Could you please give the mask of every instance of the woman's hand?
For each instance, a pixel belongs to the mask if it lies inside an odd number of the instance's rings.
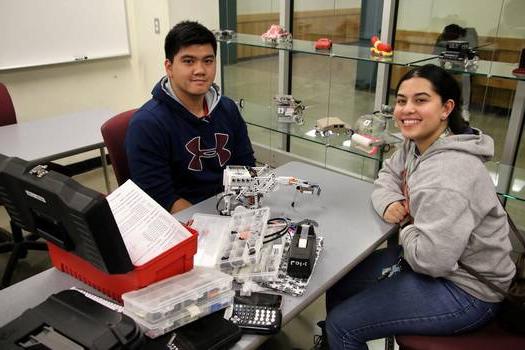
[[[385,211],[383,217],[384,220],[389,223],[394,224],[400,223],[408,214],[408,212],[402,202],[398,201],[399,202],[394,202],[389,205]]]

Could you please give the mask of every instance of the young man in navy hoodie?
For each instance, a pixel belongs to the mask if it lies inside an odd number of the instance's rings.
[[[255,166],[255,161],[245,122],[240,114],[236,105],[231,99],[220,95],[218,86],[213,83],[216,72],[216,58],[217,42],[212,32],[197,22],[185,21],[179,23],[169,31],[165,40],[165,52],[166,58],[164,63],[166,74],[153,88],[152,99],[145,103],[134,115],[129,125],[126,138],[126,148],[131,178],[134,182],[166,209],[174,213],[221,192],[222,186],[223,171],[226,165],[242,165]]]

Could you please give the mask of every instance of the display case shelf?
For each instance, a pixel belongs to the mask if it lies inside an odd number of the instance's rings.
[[[281,123],[277,121],[276,111],[270,96],[261,96],[257,96],[257,101],[246,100],[243,115],[249,125],[273,132],[285,138],[304,141],[324,147],[326,153],[331,149],[355,155],[376,163],[376,171],[380,168],[385,155],[384,151],[373,155],[349,146],[349,136],[342,134],[334,134],[328,137],[322,136],[315,132],[315,124],[316,120],[325,116],[334,116],[332,111],[327,107],[326,115],[305,111],[305,121],[304,125]],[[241,45],[273,50],[293,54],[313,55],[330,60],[339,59],[374,64],[395,65],[405,67],[421,66],[427,64],[442,65],[437,55],[395,50],[392,57],[377,57],[370,54],[370,49],[369,45],[334,44],[330,50],[315,50],[313,41],[297,40],[275,44],[264,42],[259,35],[237,33],[231,39],[219,41],[230,47]],[[488,163],[487,167],[491,172],[499,194],[509,198],[525,202],[525,181],[521,180],[525,176],[525,171],[500,163]],[[491,78],[501,78],[511,80],[516,80],[523,85],[525,78],[513,75],[512,70],[516,68],[517,64],[498,62],[487,60],[478,60],[476,69],[465,69],[461,66],[444,67],[452,73]],[[345,87],[333,83],[332,79],[342,73],[333,70],[331,61],[327,61],[326,65],[315,65],[311,68],[317,70],[330,69],[325,82],[329,89],[340,89]],[[519,114],[514,112],[510,119],[517,119]],[[328,104],[333,103],[328,95],[328,101],[319,103]],[[515,97],[514,105],[522,103]],[[299,81],[304,84],[305,80],[303,76]],[[237,97],[244,98],[241,91]],[[342,119],[353,127],[352,123],[347,120]],[[354,122],[359,115],[353,115]],[[490,50],[488,45],[484,50]],[[272,88],[266,91],[268,95]],[[276,83],[274,88],[277,95]]]
[[[351,148],[349,145],[350,135],[342,133],[334,133],[324,136],[317,132],[315,128],[315,121],[310,118],[306,120],[303,125],[298,125],[294,123],[279,123],[276,118],[276,114],[273,106],[263,106],[249,101],[245,101],[242,113],[245,120],[248,124],[254,126],[278,133],[282,135],[290,135],[296,138],[307,141],[316,143],[321,145],[356,154],[363,157],[378,161],[382,161],[382,153],[378,153],[371,155],[358,149]]]
[[[504,62],[491,62],[490,71],[489,76],[492,77],[508,79],[514,80],[525,81],[525,75],[518,76],[512,73],[513,70],[517,68],[517,64],[508,63]]]
[[[400,51],[396,51],[392,57],[379,57],[371,55],[369,46],[334,44],[330,50],[315,50],[313,41],[299,40],[295,39],[291,42],[271,43],[265,42],[259,35],[236,33],[232,38],[219,41],[229,46],[234,45],[245,45],[260,48],[271,49],[293,53],[323,56],[329,58],[371,62],[378,64],[398,65],[405,66],[416,62],[428,60],[436,56],[425,54]],[[312,115],[307,109],[304,126],[293,123],[281,123],[277,121],[276,112],[271,100],[268,100],[266,105],[262,105],[260,101],[256,102],[245,99],[245,106],[243,110],[243,116],[248,124],[278,133],[284,136],[289,135],[299,139],[308,141],[331,148],[350,153],[380,162],[383,160],[383,152],[379,152],[372,155],[350,146],[349,135],[341,134],[332,134],[328,136],[322,136],[315,132],[316,121],[328,115]],[[352,122],[345,120],[352,128]],[[241,99],[245,96],[236,96]]]
[[[487,162],[486,166],[496,187],[497,193],[508,199],[518,200],[524,202],[525,202],[525,169],[518,168],[495,162]]]
[[[293,39],[291,42],[286,42],[270,43],[266,42],[258,35],[237,33],[231,39],[219,41],[229,44],[245,45],[262,48],[281,50],[297,53],[303,53],[316,55],[327,56],[356,60],[373,62],[405,66],[422,61],[428,60],[437,57],[433,55],[413,52],[399,51],[394,51],[392,57],[371,56],[369,45],[333,44],[331,50],[319,50],[314,48],[315,42],[311,41]]]
[[[525,76],[518,76],[513,74],[512,71],[517,68],[517,64],[502,62],[479,60],[476,68],[472,68],[466,69],[460,65],[456,65],[451,67],[446,67],[447,70],[453,73],[460,73],[475,76],[482,76],[514,80],[525,80]],[[407,65],[411,66],[419,66],[427,64],[441,65],[440,59],[437,56],[426,60],[416,62],[412,62]]]

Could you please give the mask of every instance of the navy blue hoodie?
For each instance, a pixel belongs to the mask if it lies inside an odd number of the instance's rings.
[[[169,211],[175,201],[181,197],[194,204],[219,193],[223,190],[222,182],[225,165],[256,165],[245,122],[242,118],[235,103],[231,99],[219,95],[217,86],[212,86],[206,96],[209,111],[207,117],[199,118],[190,112],[170,94],[168,78],[164,77],[153,89],[152,98],[135,113],[129,125],[125,142],[131,179],[149,195]]]

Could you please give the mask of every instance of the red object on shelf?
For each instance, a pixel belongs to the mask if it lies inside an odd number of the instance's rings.
[[[388,52],[392,51],[392,49],[390,45],[391,44],[381,43],[377,45],[377,49],[380,51],[383,51]]]
[[[87,261],[71,253],[66,251],[52,243],[48,242],[49,254],[52,262],[55,267],[60,270],[99,290],[113,299],[122,302],[121,295],[126,292],[139,289],[166,278],[189,271],[193,268],[193,257],[197,250],[197,240],[198,232],[191,228],[186,227],[190,232],[193,235],[152,260],[140,266],[136,266],[134,270],[124,274],[109,274],[100,270]]]
[[[379,37],[375,35],[371,37],[371,42],[372,46],[370,49],[372,54],[376,56],[392,56],[393,50],[391,45],[387,43],[383,43],[379,38]]]
[[[330,49],[332,46],[332,42],[330,39],[326,38],[319,38],[315,43],[315,49]]]
[[[521,68],[517,68],[512,71],[512,73],[516,76],[521,77],[525,77],[525,67]]]

